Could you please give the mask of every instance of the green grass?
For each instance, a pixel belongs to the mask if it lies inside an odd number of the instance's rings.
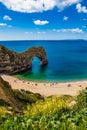
[[[7,111],[6,109],[2,109],[2,113],[0,109],[0,130],[87,130],[87,88],[81,92],[80,93],[77,97],[73,97],[66,95],[60,97],[54,96],[46,98],[45,100],[36,100],[36,102],[32,102],[32,104],[28,102],[25,104],[23,104],[27,106],[25,107],[24,108],[24,114],[22,115],[14,115],[13,113],[12,117],[10,114],[6,113]],[[27,91],[26,95],[29,99],[29,94],[33,95],[31,94],[33,93],[29,93]],[[38,99],[40,98],[40,95],[36,94],[35,97],[35,98],[38,97]],[[17,90],[16,95],[17,93],[20,98],[21,96],[20,94]],[[71,105],[72,101],[76,102],[74,103],[76,104]],[[5,111],[4,113],[3,115],[3,111]]]

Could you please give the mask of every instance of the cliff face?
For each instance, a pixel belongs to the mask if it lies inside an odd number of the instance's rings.
[[[47,58],[46,57],[46,53],[43,47],[33,47],[22,53],[17,53],[8,49],[3,46],[0,46],[0,73],[9,74],[13,74],[22,72],[27,70],[31,68],[32,66],[32,61],[34,57],[38,57],[40,59],[41,63],[41,65],[45,65],[48,64]]]
[[[12,89],[11,88],[11,87],[8,82],[4,81],[0,76],[0,99],[4,100],[6,102],[13,107],[14,111],[18,112],[22,112],[22,110],[21,106],[20,106],[18,101],[15,96]]]
[[[22,90],[24,89],[19,90],[15,89],[13,90],[8,82],[4,81],[1,76],[0,79],[0,103],[3,103],[2,106],[5,102],[7,104],[5,105],[10,105],[12,108],[13,112],[17,112],[18,113],[23,114],[23,111],[24,107],[28,104],[26,103],[31,104],[37,102],[39,100],[44,100],[44,99],[40,94],[36,93],[31,93],[33,92]]]

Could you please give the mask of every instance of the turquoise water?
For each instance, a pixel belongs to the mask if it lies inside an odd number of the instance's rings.
[[[36,56],[34,59],[32,63],[32,67],[33,66],[31,70],[29,70],[26,72],[19,75],[18,76],[22,77],[22,78],[31,80],[48,81],[64,81],[79,80],[83,80],[87,79],[87,41],[81,40],[63,40],[61,41],[4,41],[6,42],[1,41],[0,43],[3,45],[4,45],[10,49],[14,50],[18,52],[21,52],[33,46],[43,46],[45,49],[47,54],[48,62],[49,62],[47,66],[43,67],[41,67],[39,59]]]

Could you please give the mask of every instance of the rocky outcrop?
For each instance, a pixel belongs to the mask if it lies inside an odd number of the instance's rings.
[[[0,73],[9,74],[13,74],[23,72],[31,68],[32,66],[32,61],[34,57],[38,57],[40,59],[41,63],[41,65],[45,65],[48,64],[47,58],[46,57],[46,53],[43,47],[33,47],[22,53],[18,53],[14,51],[10,50],[3,46],[0,46]]]
[[[8,82],[4,81],[0,76],[0,99],[3,100],[11,106],[13,106],[11,107],[15,110],[14,111],[23,113],[22,112],[22,110],[21,106],[20,106],[18,101],[14,94],[12,89],[11,88],[11,87]]]

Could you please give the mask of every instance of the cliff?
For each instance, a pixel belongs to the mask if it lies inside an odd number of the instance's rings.
[[[41,63],[41,65],[45,65],[48,64],[47,58],[46,57],[46,53],[43,47],[33,47],[22,53],[18,53],[14,51],[10,50],[7,48],[3,46],[0,46],[0,73],[9,74],[13,74],[22,72],[27,70],[31,68],[32,66],[32,61],[34,57],[38,57],[40,59]]]
[[[5,103],[5,107],[7,106],[8,108],[8,105],[12,107],[13,112],[21,113],[22,115],[24,107],[28,104],[31,104],[37,102],[39,100],[43,100],[43,98],[40,94],[36,93],[31,93],[33,92],[22,90],[24,89],[18,90],[14,89],[14,91],[11,87],[10,84],[2,79],[2,77],[0,77],[0,106],[4,105]]]
[[[21,106],[20,106],[18,101],[15,95],[14,94],[13,89],[12,91],[11,87],[8,82],[4,81],[0,76],[0,99],[3,100],[11,106],[13,107],[14,111],[18,112],[22,112],[22,110]]]

